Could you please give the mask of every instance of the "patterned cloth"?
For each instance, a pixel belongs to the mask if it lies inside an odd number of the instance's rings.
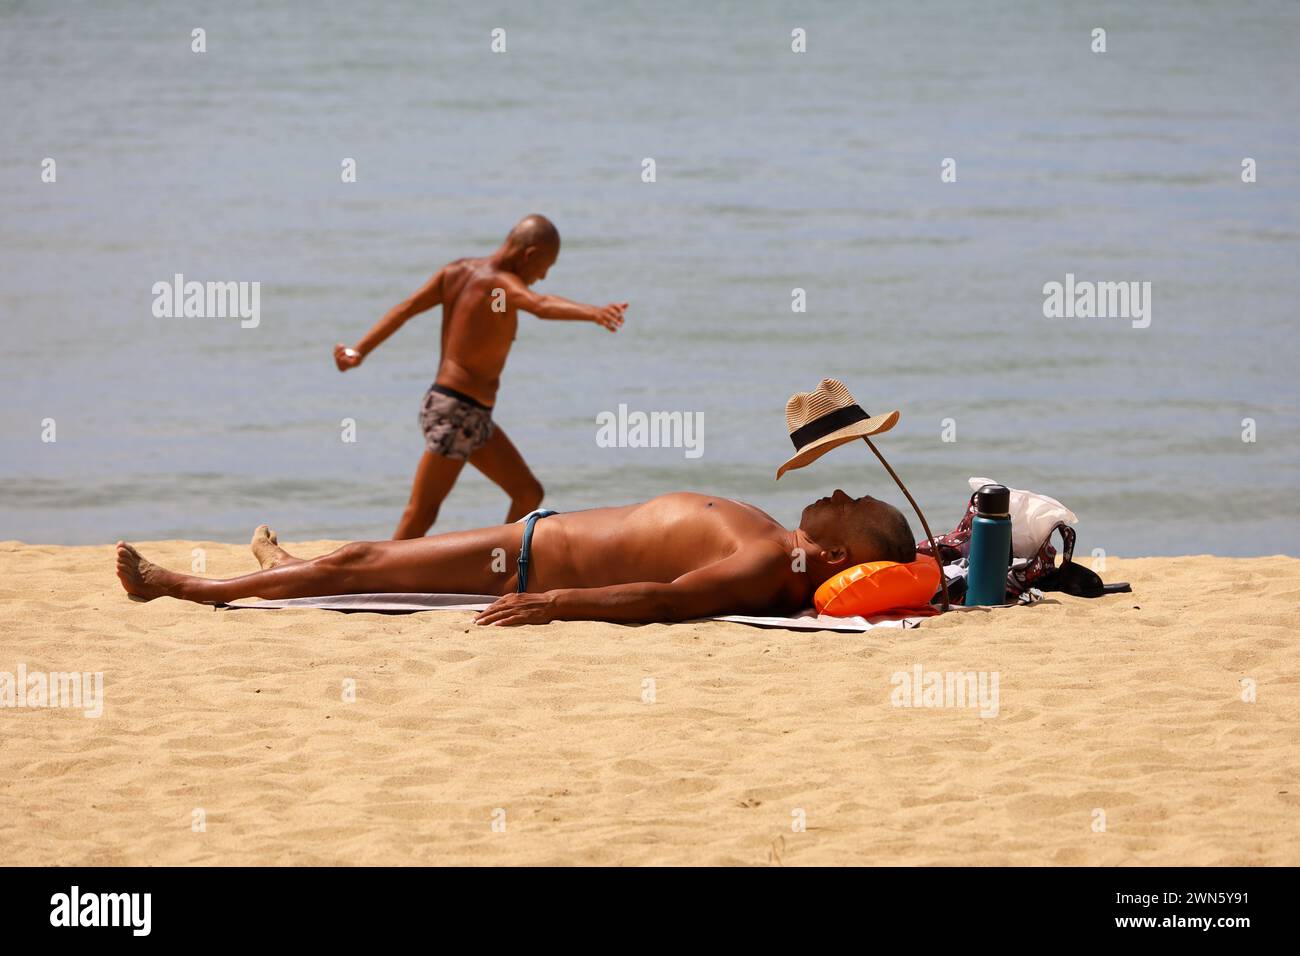
[[[1051,542],[1053,534],[1059,532],[1062,542],[1062,568],[1071,564],[1076,538],[1076,531],[1063,521],[1058,521],[1048,533],[1033,558],[1013,561],[1008,571],[1007,594],[1012,601],[1060,571],[1055,562],[1057,551]],[[944,567],[968,560],[973,520],[977,513],[975,502],[976,495],[972,494],[965,514],[955,529],[947,534],[934,537],[939,553],[938,559]],[[917,542],[917,553],[933,556],[928,538]],[[1101,587],[1101,580],[1097,577],[1096,586]],[[952,585],[950,574],[950,590]]]
[[[493,433],[492,410],[469,397],[442,389],[434,384],[425,394],[419,418],[428,449],[435,454],[451,459],[465,461],[488,441]]]

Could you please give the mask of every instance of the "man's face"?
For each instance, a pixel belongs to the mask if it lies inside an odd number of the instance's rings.
[[[830,496],[817,500],[805,508],[801,516],[800,527],[815,541],[824,546],[842,545],[849,547],[857,540],[860,529],[871,526],[880,509],[890,507],[885,503],[868,495],[855,499],[840,489],[836,489]]]
[[[529,286],[546,278],[549,268],[554,265],[558,258],[558,249],[535,246],[528,246],[524,253],[521,277]]]

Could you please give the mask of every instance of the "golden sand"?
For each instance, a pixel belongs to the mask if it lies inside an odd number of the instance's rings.
[[[882,629],[863,635],[787,632],[720,623],[632,627],[586,622],[513,629],[475,627],[464,611],[394,616],[316,611],[223,611],[166,599],[144,605],[129,602],[114,579],[112,548],[34,546],[0,543],[0,670],[104,672],[103,716],[89,719],[73,708],[0,708],[0,851],[8,864],[1300,864],[1300,654],[1300,560],[1282,557],[1237,560],[1206,557],[1110,560],[1104,577],[1132,581],[1134,593],[1088,601],[1052,594],[1043,606],[950,614],[908,631]],[[896,673],[976,671],[999,680],[996,717],[970,707],[899,707]],[[206,548],[208,574],[226,576],[256,569],[246,546],[171,541],[140,544],[141,553],[168,566],[188,568],[193,546]],[[310,557],[330,546],[317,542],[289,547]]]

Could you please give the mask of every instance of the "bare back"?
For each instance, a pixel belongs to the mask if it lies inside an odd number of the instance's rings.
[[[442,324],[440,341],[441,357],[436,380],[438,384],[460,391],[489,406],[494,404],[504,366],[517,332],[517,309],[509,303],[502,289],[501,275],[488,258],[465,258],[448,264],[442,271]],[[494,301],[502,311],[493,311]]]

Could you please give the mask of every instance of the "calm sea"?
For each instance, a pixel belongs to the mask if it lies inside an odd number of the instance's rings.
[[[971,474],[1058,496],[1080,516],[1079,548],[1119,554],[1300,552],[1300,401],[1295,323],[1300,245],[1300,5],[1290,2],[933,3],[304,3],[10,2],[0,5],[0,321],[0,537],[61,544],[176,537],[239,540],[263,520],[290,539],[387,537],[399,516],[422,445],[416,411],[435,370],[438,314],[415,319],[356,372],[337,374],[329,356],[335,341],[351,342],[449,258],[489,252],[519,215],[543,211],[561,227],[564,253],[540,290],[589,301],[631,300],[625,331],[523,319],[496,416],[534,467],[554,508],[575,510],[685,488],[742,497],[793,523],[804,503],[838,486],[903,502],[864,446],[848,446],[775,484],[774,471],[787,454],[785,398],[827,376],[842,378],[869,412],[901,408],[901,425],[879,442],[942,532],[960,517]],[[197,281],[260,281],[260,325],[246,329],[237,318],[155,318],[152,285],[178,274]],[[1043,286],[1073,273],[1079,280],[1151,282],[1150,327],[1122,318],[1044,318]],[[632,410],[704,413],[703,451],[597,447],[595,417],[624,403]],[[505,498],[468,470],[442,510],[442,530],[500,521]],[[806,30],[807,53],[791,52],[793,29]],[[1092,53],[1094,27],[1106,29],[1106,53]],[[506,53],[491,52],[492,29],[505,30]],[[1255,160],[1258,182],[1242,183],[1243,159]],[[357,182],[340,181],[345,158],[356,160]],[[941,182],[943,159],[956,160],[956,182]],[[206,53],[191,52],[193,29],[205,30]],[[791,311],[794,288],[805,289],[807,312]],[[656,182],[642,182],[643,159],[655,159]],[[343,419],[356,421],[356,442],[342,441]],[[55,183],[41,181],[45,158],[55,159]]]

